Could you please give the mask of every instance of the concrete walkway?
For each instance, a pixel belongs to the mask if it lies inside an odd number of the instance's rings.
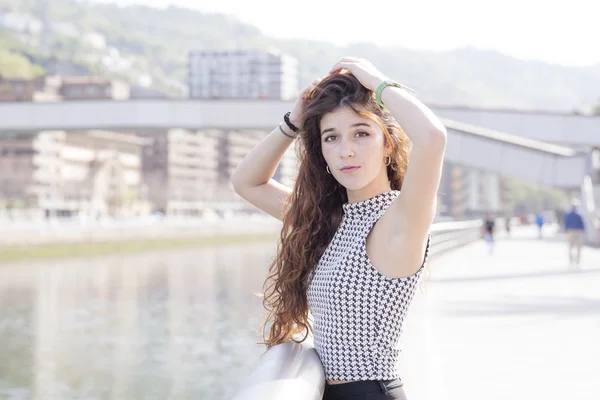
[[[401,368],[409,400],[564,400],[600,400],[600,249],[583,248],[581,269],[569,268],[566,244],[561,236],[549,231],[546,238],[539,240],[534,228],[520,228],[509,238],[501,238],[498,242],[494,254],[490,256],[484,242],[478,242],[438,257],[430,263],[423,288],[417,296],[407,319]]]

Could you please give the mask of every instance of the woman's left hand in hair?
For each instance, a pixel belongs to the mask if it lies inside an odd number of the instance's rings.
[[[362,58],[350,57],[344,57],[331,68],[330,73],[344,73],[344,70],[348,71],[355,77],[356,77],[363,86],[370,90],[375,91],[382,82],[387,79],[385,75],[378,70],[372,63]]]

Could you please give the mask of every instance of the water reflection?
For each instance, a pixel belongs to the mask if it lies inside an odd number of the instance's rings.
[[[0,398],[27,399],[231,399],[239,382],[265,348],[256,344],[259,338],[257,331],[264,315],[261,300],[252,294],[260,290],[275,249],[273,243],[265,243],[137,255],[0,267]]]

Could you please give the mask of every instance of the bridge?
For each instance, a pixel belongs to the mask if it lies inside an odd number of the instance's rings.
[[[134,131],[144,129],[161,129],[180,128],[197,130],[202,129],[258,129],[270,131],[281,120],[281,116],[291,107],[292,103],[287,101],[261,100],[132,100],[128,101],[90,101],[47,103],[10,103],[0,104],[0,134],[10,132],[27,132],[45,130],[65,130],[70,131],[92,129]],[[440,113],[447,128],[449,137],[446,161],[452,163],[538,184],[574,190],[579,189],[589,168],[589,152],[557,144],[551,144],[526,137],[540,135],[539,128],[531,122],[528,130],[518,129],[519,136],[488,127],[482,127],[472,123],[481,120],[487,124],[487,118],[463,118],[463,113],[451,113],[447,110],[434,110]],[[590,137],[596,138],[600,145],[600,119],[584,119],[585,123],[578,120],[583,131],[568,130],[574,144],[593,144]],[[505,126],[508,132],[517,132],[517,126]],[[448,114],[461,120],[445,118]],[[562,131],[560,138],[565,138],[567,134]],[[560,129],[570,129],[564,123]],[[499,118],[490,119],[493,123]],[[592,131],[599,134],[590,135]]]
[[[465,107],[437,106],[431,106],[432,110],[440,117],[459,121],[486,128],[510,133],[526,138],[557,144],[579,148],[594,147],[600,147],[600,116],[590,116],[562,113],[524,111],[501,109],[477,109]]]
[[[600,178],[600,166],[594,166],[592,149],[600,146],[600,118],[566,115],[521,113],[434,107],[434,111],[440,116],[447,129],[449,137],[445,161],[477,171],[563,189],[581,198],[586,219],[591,227],[597,224],[596,202],[600,199],[600,190],[596,187]],[[173,128],[196,130],[208,129],[231,130],[255,129],[269,131],[279,123],[283,114],[291,108],[292,101],[219,99],[215,100],[157,100],[89,101],[46,103],[0,103],[0,134],[49,130],[77,131],[91,129],[126,131],[151,130],[165,130]],[[595,232],[590,232],[588,240],[595,241]],[[498,197],[498,183],[496,178],[496,189],[491,190]],[[549,142],[538,140],[548,136]]]

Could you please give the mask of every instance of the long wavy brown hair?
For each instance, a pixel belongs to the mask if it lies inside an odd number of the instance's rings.
[[[325,114],[345,106],[351,107],[355,112],[376,122],[384,133],[386,142],[391,148],[391,163],[386,167],[391,190],[400,190],[408,163],[409,139],[387,109],[378,105],[373,92],[367,89],[351,74],[334,73],[324,78],[307,96],[297,149],[299,171],[293,190],[284,208],[283,226],[277,248],[277,252],[263,287],[264,291],[263,305],[269,313],[261,329],[265,345],[269,348],[277,344],[290,341],[303,342],[312,330],[309,317],[307,290],[311,274],[342,220],[342,204],[348,201],[346,189],[330,174],[326,172],[326,163],[322,153],[321,144],[320,121]],[[264,334],[271,323],[268,336]]]

